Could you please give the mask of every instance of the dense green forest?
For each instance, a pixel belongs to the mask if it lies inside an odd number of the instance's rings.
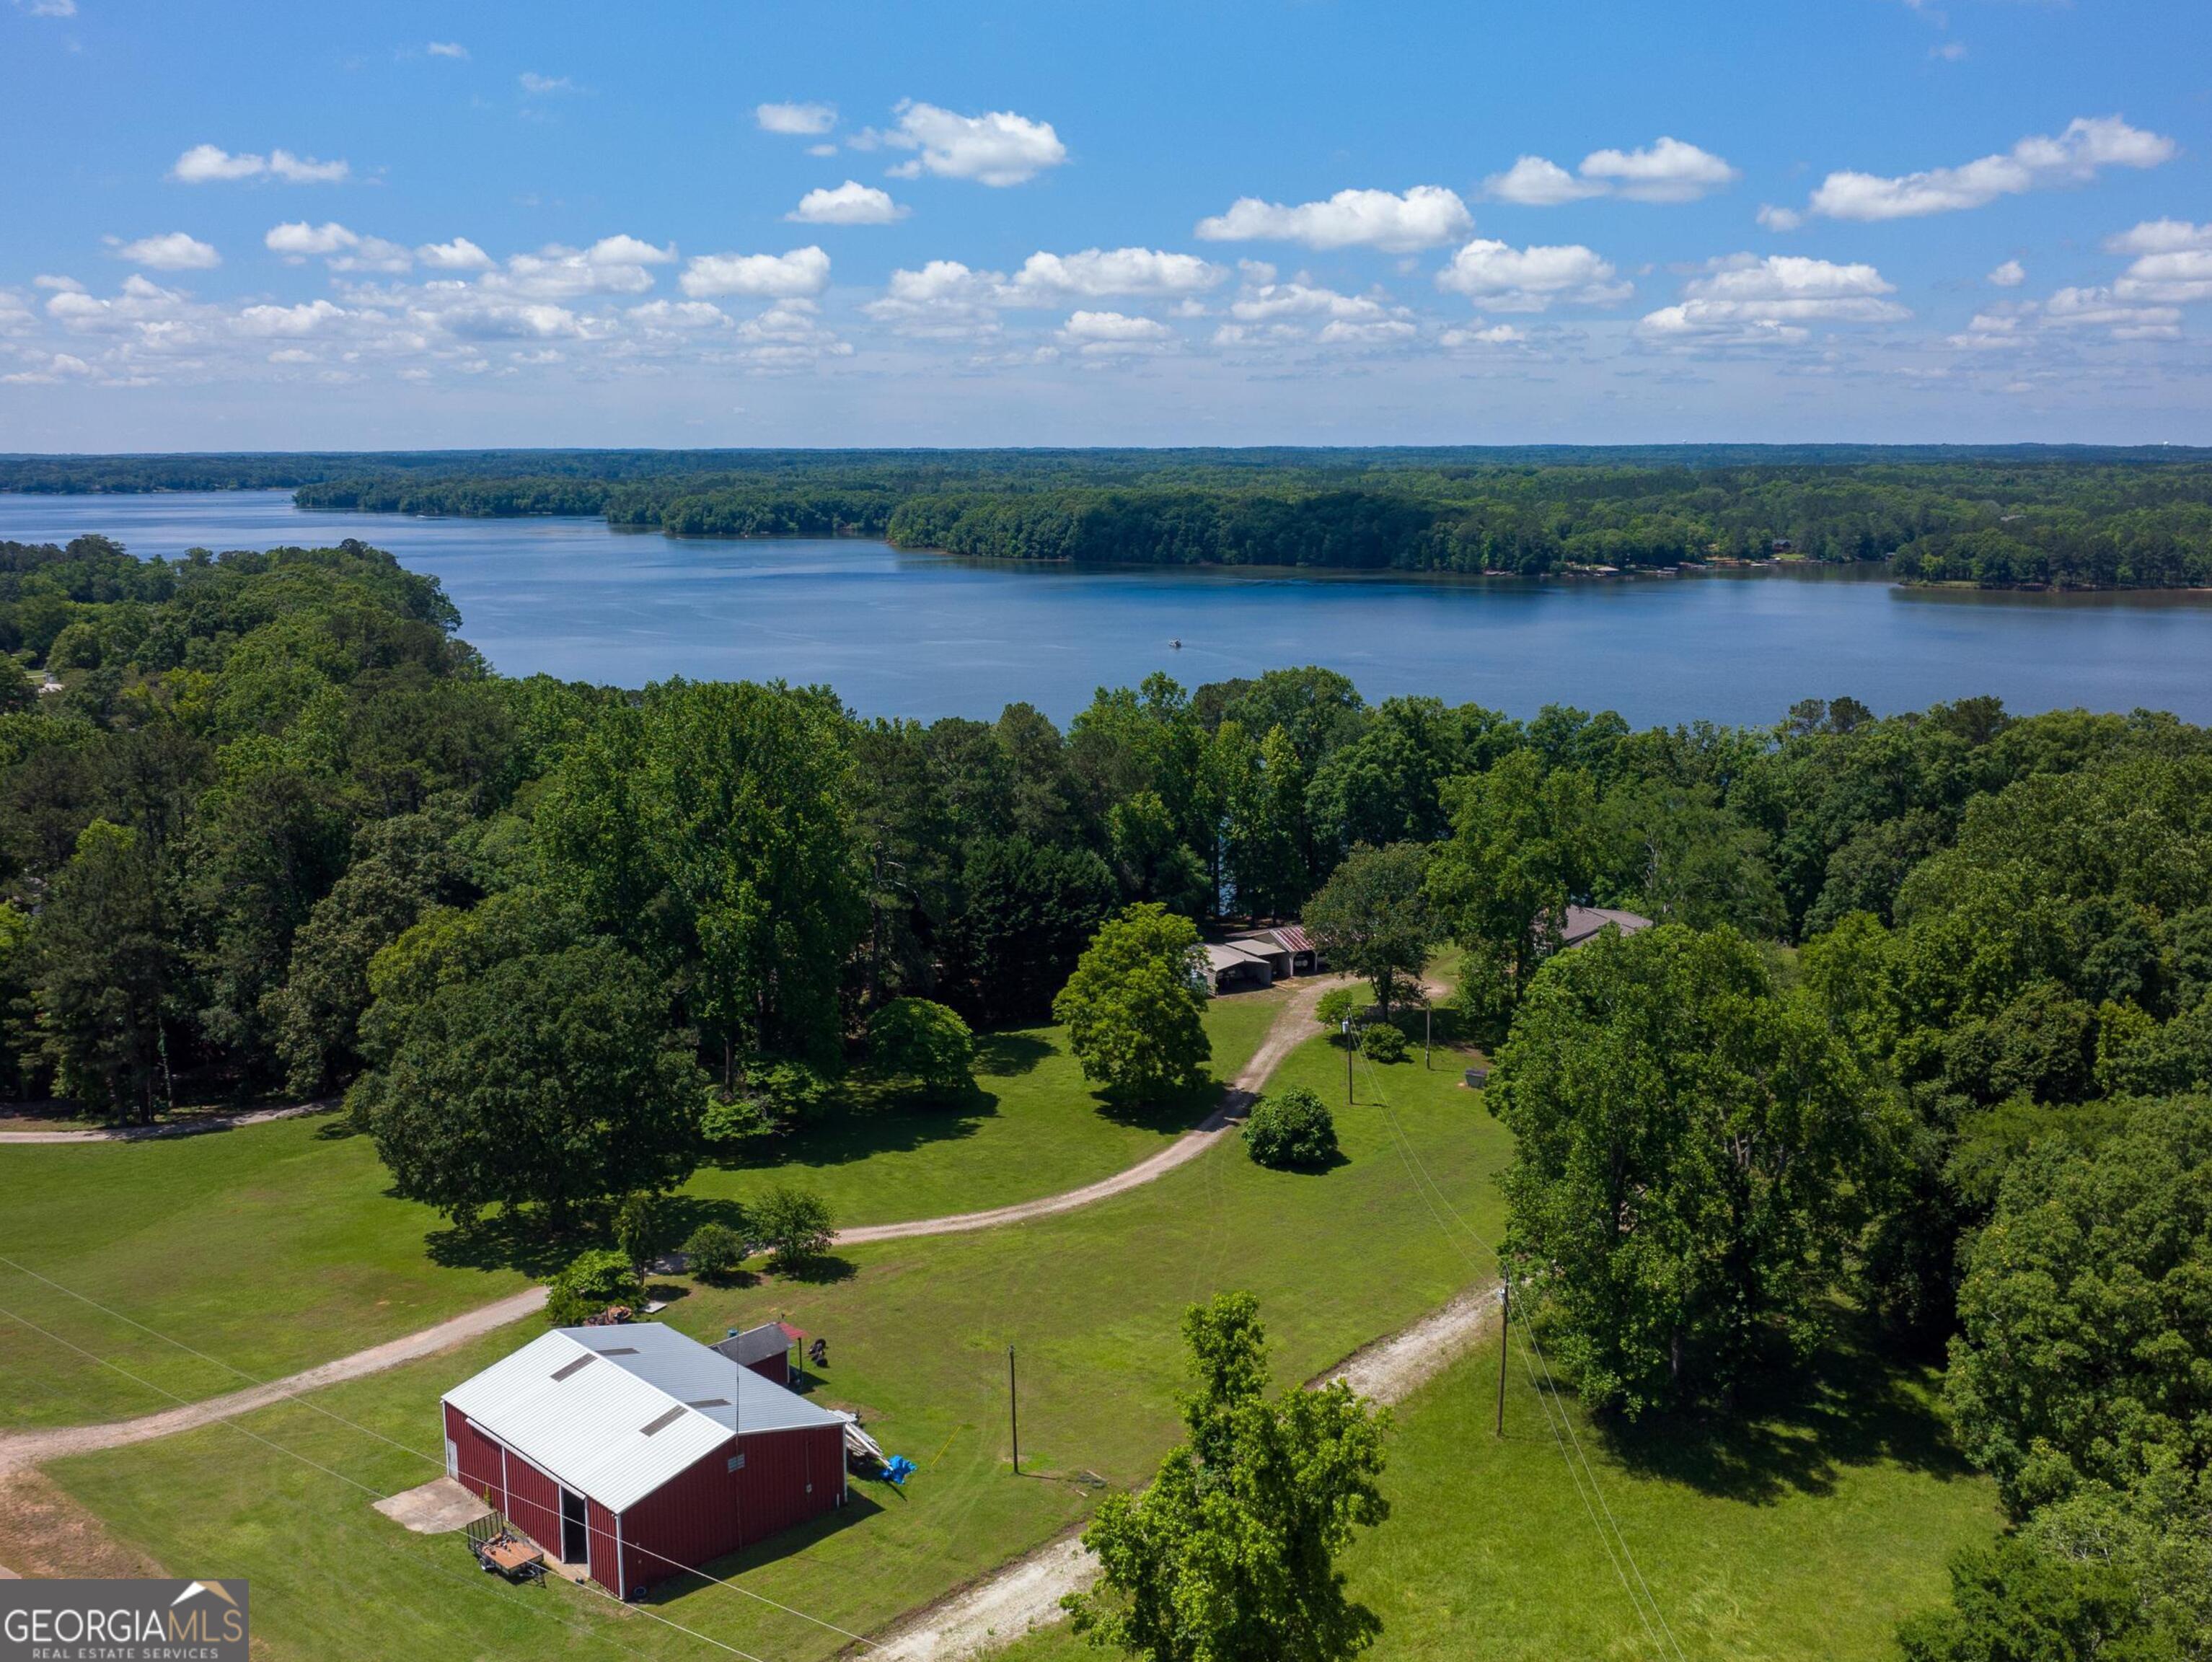
[[[882,536],[901,546],[1000,559],[1277,566],[1534,575],[1595,569],[1649,569],[1774,557],[1840,563],[1889,561],[1903,580],[2000,587],[2189,587],[2212,584],[2212,460],[2173,448],[1729,447],[1304,450],[473,452],[240,457],[0,458],[0,490],[114,490],[293,487],[303,508],[493,516],[574,513],[678,535]]]
[[[1490,1105],[1515,1132],[1506,1256],[1570,1380],[1606,1413],[1727,1415],[1742,1381],[1791,1368],[1840,1310],[1880,1323],[1899,1351],[1948,1350],[1950,1410],[1961,1448],[1998,1477],[2014,1528],[1954,1569],[1958,1598],[1904,1635],[1911,1657],[2204,1655],[2212,1628],[2212,734],[2157,714],[2011,715],[1986,698],[1879,720],[1847,696],[1804,701],[1769,728],[1631,728],[1616,715],[1548,707],[1530,719],[1413,697],[1370,705],[1342,676],[1309,667],[1187,690],[1164,677],[1100,693],[1064,730],[1019,703],[993,721],[862,721],[825,688],[669,682],[635,691],[495,676],[465,642],[437,582],[361,544],[145,561],[90,536],[65,546],[0,545],[0,636],[18,668],[0,692],[0,972],[10,1093],[143,1119],[176,1103],[344,1093],[406,1193],[451,1212],[562,1221],[681,1180],[712,1141],[781,1137],[890,1044],[964,1045],[959,1026],[1042,1019],[1101,927],[1188,940],[1188,921],[1302,914],[1389,999],[1434,946],[1459,951],[1452,1020],[1496,1051]],[[1634,908],[1661,927],[1558,952],[1562,908],[1577,900]],[[2098,1644],[2005,1651],[1990,1638],[2033,1623],[2089,1623]]]
[[[647,476],[623,469],[526,476],[382,474],[302,487],[306,507],[471,514],[583,513],[681,535],[882,535],[900,546],[991,558],[1542,575],[1585,568],[1668,569],[1712,561],[1783,557],[1848,563],[1892,559],[1905,579],[1990,586],[2177,587],[2212,582],[2212,464],[2168,454],[1895,453],[1560,452],[993,453],[763,459],[748,469]]]

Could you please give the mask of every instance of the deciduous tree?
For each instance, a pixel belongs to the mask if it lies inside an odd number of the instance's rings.
[[[1318,1391],[1291,1390],[1270,1402],[1264,1336],[1251,1294],[1231,1292],[1187,1312],[1183,1328],[1199,1385],[1182,1403],[1186,1440],[1169,1455],[1142,1494],[1105,1496],[1083,1539],[1100,1559],[1102,1587],[1062,1600],[1092,1643],[1154,1662],[1340,1662],[1368,1648],[1382,1629],[1375,1613],[1348,1598],[1336,1561],[1358,1527],[1377,1525],[1389,1513],[1379,1488],[1389,1417],[1337,1381]]]
[[[1070,1043],[1086,1078],[1130,1100],[1146,1103],[1203,1087],[1211,1045],[1201,1022],[1205,997],[1196,927],[1158,904],[1140,903],[1127,908],[1103,925],[1054,1005],[1054,1017],[1070,1028]]]

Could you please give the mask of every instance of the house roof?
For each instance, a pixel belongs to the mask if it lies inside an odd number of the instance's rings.
[[[1209,970],[1215,972],[1250,964],[1267,964],[1268,955],[1233,942],[1206,943],[1204,948]]]
[[[565,1485],[622,1513],[735,1435],[842,1423],[839,1418],[662,1324],[644,1324],[550,1330],[447,1393],[444,1400]]]
[[[1316,950],[1310,937],[1302,926],[1292,924],[1276,927],[1272,932],[1282,946],[1294,953],[1310,953]]]
[[[1581,945],[1609,927],[1616,927],[1623,935],[1632,934],[1652,926],[1652,919],[1624,910],[1569,905],[1563,922],[1560,941],[1561,948]]]

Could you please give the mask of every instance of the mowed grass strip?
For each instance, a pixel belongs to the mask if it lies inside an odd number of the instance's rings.
[[[857,1484],[854,1504],[821,1529],[797,1531],[717,1569],[781,1602],[863,1634],[1048,1538],[1088,1513],[1093,1475],[1121,1486],[1143,1482],[1178,1431],[1173,1401],[1186,1382],[1178,1325],[1184,1306],[1223,1288],[1248,1288],[1261,1298],[1282,1384],[1296,1382],[1443,1301],[1466,1282],[1467,1263],[1420,1204],[1378,1109],[1365,1100],[1340,1116],[1346,1164],[1320,1176],[1269,1172],[1252,1166],[1234,1138],[1156,1183],[1079,1212],[1009,1228],[855,1250],[823,1280],[690,1290],[665,1317],[699,1337],[779,1313],[830,1345],[816,1400],[860,1407],[885,1446],[921,1464],[904,1493]],[[283,1656],[364,1659],[398,1653],[381,1621],[437,1621],[440,1649],[483,1656],[523,1655],[573,1641],[517,1610],[505,1588],[437,1572],[468,1562],[456,1541],[412,1538],[368,1510],[368,1496],[220,1427],[54,1464],[51,1475],[117,1534],[173,1567],[255,1577],[257,1629]],[[1506,1152],[1506,1138],[1442,1056],[1431,1074],[1416,1062],[1380,1070],[1401,1121],[1431,1171],[1479,1229],[1498,1222],[1492,1174]],[[438,1395],[535,1330],[521,1327],[447,1356],[316,1394],[312,1402],[436,1455]],[[672,1585],[654,1602],[661,1613],[775,1662],[827,1658],[847,1641],[826,1629],[696,1580]],[[292,1403],[248,1418],[246,1427],[371,1486],[395,1490],[431,1476],[436,1469]],[[618,1622],[620,1641],[653,1655],[699,1654],[698,1643],[558,1586],[532,1596],[572,1620]],[[1341,1055],[1315,1041],[1286,1062],[1284,1075],[1342,1102]],[[1007,1345],[1018,1350],[1024,1476],[1012,1476],[1006,1387]]]
[[[457,1235],[429,1208],[392,1198],[374,1149],[333,1113],[179,1139],[129,1143],[0,1146],[0,1254],[218,1360],[206,1362],[0,1264],[0,1305],[138,1375],[151,1389],[0,1318],[0,1429],[97,1422],[148,1412],[232,1390],[245,1383],[222,1363],[261,1379],[276,1378],[425,1327],[523,1287],[526,1277],[501,1259],[514,1249],[546,1252],[548,1243],[473,1241]],[[789,1140],[772,1166],[702,1168],[687,1193],[701,1200],[741,1197],[785,1180],[825,1194],[843,1223],[874,1222],[996,1206],[1092,1182],[1143,1158],[1188,1127],[1196,1112],[1188,1104],[1164,1116],[1116,1116],[1086,1087],[1058,1028],[985,1035],[980,1111],[964,1116],[890,1106],[831,1111],[822,1126]],[[1206,1015],[1218,1075],[1231,1076],[1252,1054],[1284,996],[1268,993],[1214,1001]]]

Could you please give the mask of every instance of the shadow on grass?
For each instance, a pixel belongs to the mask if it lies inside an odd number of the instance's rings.
[[[1834,1338],[1800,1373],[1773,1375],[1741,1394],[1735,1411],[1654,1415],[1635,1423],[1607,1418],[1598,1422],[1607,1450],[1638,1475],[1684,1484],[1703,1494],[1756,1504],[1771,1504],[1791,1494],[1826,1495],[1844,1470],[1888,1460],[1912,1471],[1945,1480],[1972,1477],[1975,1470],[1953,1445],[1937,1404],[1933,1372],[1917,1362],[1888,1361],[1875,1348],[1881,1336],[1872,1319],[1850,1313],[1839,1318]]]
[[[951,1105],[927,1105],[900,1101],[870,1108],[839,1106],[781,1137],[753,1139],[728,1151],[710,1154],[708,1162],[719,1169],[732,1171],[825,1167],[866,1160],[879,1154],[910,1152],[928,1144],[974,1137],[983,1122],[997,1114],[998,1098],[981,1090],[967,1100]]]
[[[1031,1072],[1046,1059],[1056,1053],[1056,1046],[1026,1032],[979,1033],[975,1038],[974,1070],[977,1075],[997,1077],[1014,1077]]]
[[[775,1273],[779,1281],[812,1286],[829,1285],[850,1280],[858,1274],[858,1267],[852,1261],[834,1254],[826,1254],[777,1269]]]
[[[443,1267],[483,1269],[515,1269],[540,1280],[562,1268],[591,1242],[588,1231],[578,1227],[557,1233],[543,1217],[527,1209],[507,1209],[479,1218],[471,1223],[434,1229],[425,1236],[425,1250],[431,1261]]]
[[[1154,1102],[1135,1102],[1098,1093],[1098,1114],[1115,1124],[1166,1134],[1177,1134],[1190,1129],[1224,1100],[1224,1087],[1211,1085],[1200,1090],[1176,1093]]]

